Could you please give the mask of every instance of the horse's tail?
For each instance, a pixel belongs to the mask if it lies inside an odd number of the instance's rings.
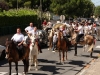
[[[95,44],[96,40],[94,37],[93,42],[90,46],[89,45],[88,52],[92,52],[92,50]]]

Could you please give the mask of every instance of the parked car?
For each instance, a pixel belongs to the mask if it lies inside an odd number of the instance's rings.
[[[6,55],[5,52],[6,47],[1,45],[0,46],[0,60],[4,60]]]

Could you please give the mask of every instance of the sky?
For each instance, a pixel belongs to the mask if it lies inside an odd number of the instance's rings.
[[[100,4],[100,0],[91,0],[94,4],[95,6],[99,6]]]

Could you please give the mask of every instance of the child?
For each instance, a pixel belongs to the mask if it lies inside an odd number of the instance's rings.
[[[54,49],[56,48],[57,40],[57,35],[55,31],[53,38],[53,50],[52,48],[53,51],[51,52],[55,52]]]

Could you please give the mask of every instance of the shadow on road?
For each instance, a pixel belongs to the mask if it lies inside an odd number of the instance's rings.
[[[0,66],[4,65],[4,64],[8,63],[7,59],[0,61]]]
[[[71,61],[67,64],[76,65],[82,67],[84,66],[85,62],[81,61],[69,60]]]

